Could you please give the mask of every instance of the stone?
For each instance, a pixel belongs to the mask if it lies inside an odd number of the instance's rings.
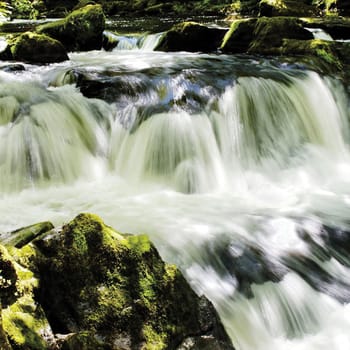
[[[226,29],[211,28],[195,22],[183,22],[173,26],[169,31],[167,31],[155,49],[157,51],[180,51],[199,52],[197,51],[206,52],[212,52],[217,50],[226,32]]]
[[[256,19],[241,20],[233,22],[229,31],[225,36],[221,46],[222,53],[241,53],[246,52],[252,54],[261,54],[265,55],[276,54],[280,54],[282,44],[284,39],[289,39],[308,40],[313,38],[312,33],[304,28],[301,21],[299,19],[292,17],[275,17],[271,18],[264,17]]]
[[[12,56],[14,60],[22,61],[32,63],[48,63],[61,62],[69,59],[65,49],[62,44],[58,41],[45,35],[31,32],[25,32],[17,37],[12,41],[10,45],[10,49]]]
[[[307,1],[293,0],[261,0],[259,4],[259,16],[266,16],[270,17],[275,16],[289,16],[304,17],[313,16],[317,14],[317,8]]]
[[[35,224],[24,227],[16,230],[9,233],[5,239],[0,239],[2,244],[7,245],[15,246],[16,248],[20,248],[27,244],[35,238],[44,233],[54,228],[53,224],[50,222],[41,222]]]
[[[13,349],[20,350],[32,349],[35,350],[42,350],[53,349],[55,341],[52,331],[41,306],[37,304],[34,294],[39,282],[35,273],[17,262],[15,259],[23,254],[19,254],[19,250],[13,248],[11,251],[0,245],[0,293],[2,304],[2,326],[5,335]],[[27,250],[27,254],[34,254],[31,249]]]
[[[122,234],[105,225],[100,218],[92,214],[80,214],[73,220],[62,227],[49,230],[19,249],[12,246],[0,246],[0,294],[2,302],[3,337],[0,330],[0,344],[7,342],[17,350],[46,350],[51,349],[74,350],[141,349],[203,349],[234,350],[232,344],[213,306],[207,298],[197,296],[178,269],[173,265],[164,263],[146,235],[132,235]]]
[[[258,19],[253,18],[249,19],[235,20],[231,25],[230,30],[226,34],[221,45],[222,52],[227,53],[243,53],[247,52],[249,47],[251,43],[254,38],[254,31],[257,20]]]
[[[37,27],[37,33],[43,33],[51,37],[60,41],[68,51],[78,51],[99,50],[102,46],[103,33],[105,26],[105,17],[101,5],[88,5],[72,12],[64,19],[42,25]]]

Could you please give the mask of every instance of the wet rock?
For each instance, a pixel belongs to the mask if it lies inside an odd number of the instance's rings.
[[[350,44],[348,43],[334,42],[316,39],[303,41],[301,40],[288,40],[283,40],[280,52],[282,55],[300,57],[302,60],[312,62],[310,66],[326,74],[342,74],[346,75],[348,70],[347,68],[350,63]]]
[[[342,303],[350,303],[350,285],[347,283],[329,273],[322,267],[318,261],[311,257],[309,257],[299,254],[290,254],[282,259],[286,266],[291,270],[295,272],[307,282],[311,286],[316,290],[319,291],[336,299]]]
[[[47,36],[42,34],[38,34],[31,32],[26,32],[10,40],[9,45],[12,59],[32,63],[46,63],[61,62],[69,59],[67,55],[66,51],[62,44],[58,41]]]
[[[1,240],[1,243],[5,245],[15,246],[16,248],[20,248],[27,244],[35,238],[48,231],[54,228],[51,222],[41,222],[35,224],[18,229],[9,233],[6,239]]]
[[[253,54],[280,54],[280,48],[284,39],[310,40],[314,37],[310,32],[303,28],[302,22],[298,19],[293,17],[280,17],[268,18],[264,17],[256,20],[253,19],[244,21],[233,22],[229,31],[225,36],[220,49],[225,53],[236,53],[245,52]]]
[[[85,51],[97,49],[101,49],[102,45],[103,33],[105,26],[105,17],[101,5],[88,5],[70,13],[67,17],[61,20],[45,24],[41,26],[38,26],[37,31],[45,34],[60,41],[68,51]]]
[[[324,30],[328,34],[335,40],[344,39],[342,40],[350,39],[350,18],[344,18],[337,16],[328,16],[330,17],[318,18],[306,18],[302,19],[304,27],[309,28],[319,28]]]
[[[303,28],[302,23],[297,18],[289,17],[275,17],[273,18],[260,18],[257,22],[254,31],[254,38],[249,47],[248,52],[250,53],[269,54],[273,54],[277,52],[284,39],[309,40],[314,38],[310,32]]]
[[[171,265],[164,264],[146,236],[123,236],[103,224],[100,219],[92,215],[82,214],[61,229],[43,238],[33,241],[43,255],[38,263],[41,279],[41,287],[38,293],[39,299],[53,328],[56,333],[75,333],[74,338],[69,340],[79,343],[83,342],[82,337],[90,337],[110,348],[115,344],[120,343],[127,349],[136,348],[153,344],[160,348],[174,348],[186,337],[195,335],[195,339],[204,335],[212,336],[228,348],[232,348],[227,341],[227,336],[214,310],[209,302],[197,297],[177,269]]]
[[[269,17],[276,16],[294,16],[299,17],[312,16],[316,15],[318,11],[316,7],[312,5],[310,1],[306,0],[307,1],[293,0],[261,0],[259,4],[259,16],[265,16]]]
[[[24,65],[20,64],[6,64],[8,65],[1,66],[0,69],[1,70],[5,72],[13,72],[24,71],[25,69]]]
[[[248,51],[250,45],[254,38],[254,30],[256,25],[257,19],[250,18],[252,19],[247,19],[237,20],[233,22],[229,30],[226,34],[223,40],[221,47],[222,52],[227,53],[244,53]]]
[[[41,350],[54,349],[55,345],[55,341],[52,331],[41,306],[37,304],[34,294],[39,282],[33,271],[18,263],[17,259],[26,259],[23,253],[13,247],[10,251],[0,245],[0,294],[2,302],[2,324],[4,332],[9,343],[13,349],[20,350],[34,349]],[[25,254],[27,256],[35,254],[31,248],[27,246]]]
[[[216,51],[220,44],[222,39],[226,32],[226,30],[215,28],[210,28],[195,22],[183,22],[172,27],[163,37],[160,41],[155,50],[160,51],[184,51],[195,52],[199,51],[204,52],[211,52]]]
[[[9,343],[7,337],[7,336],[4,331],[2,324],[2,316],[0,311],[0,349],[5,350],[12,350],[12,348]],[[0,307],[1,309],[1,305],[0,303]]]
[[[253,284],[262,284],[269,281],[275,282],[279,282],[288,271],[288,268],[283,265],[275,258],[270,256],[262,247],[256,246],[247,241],[240,240],[238,241],[231,241],[228,237],[228,240],[223,240],[219,243],[211,244],[204,248],[207,255],[205,261],[211,261],[211,264],[220,275],[229,275],[233,277],[237,284],[237,291],[249,298],[253,297],[251,286]]]
[[[192,290],[176,266],[164,263],[146,235],[137,236],[120,234],[104,224],[99,217],[89,214],[81,214],[61,228],[54,229],[38,237],[20,249],[0,246],[0,269],[7,272],[1,274],[3,283],[0,287],[0,294],[6,309],[2,309],[4,333],[16,350],[39,349],[93,350],[100,349],[137,349],[142,348],[175,349],[211,349],[234,350],[231,342],[227,335],[213,306],[205,297],[198,297]]]

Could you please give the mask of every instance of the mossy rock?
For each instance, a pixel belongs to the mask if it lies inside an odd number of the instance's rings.
[[[350,43],[345,43],[328,41],[316,39],[305,41],[285,39],[281,48],[281,54],[288,56],[298,56],[302,58],[307,62],[307,60],[312,61],[314,69],[326,74],[339,74],[344,72],[343,76],[346,76],[350,63]]]
[[[327,16],[329,17],[317,18],[301,18],[304,27],[309,28],[318,28],[322,29],[334,39],[336,40],[341,39],[350,39],[350,18],[345,18],[337,16]]]
[[[9,45],[11,54],[14,60],[22,61],[32,63],[46,63],[61,62],[69,59],[65,49],[59,41],[49,37],[47,35],[30,32],[25,32],[14,39],[10,41]]]
[[[247,52],[250,45],[254,37],[254,30],[256,25],[257,19],[253,18],[247,19],[235,20],[231,25],[230,30],[226,34],[221,45],[222,52],[227,53],[243,53]]]
[[[208,27],[195,22],[184,22],[175,25],[163,36],[155,50],[162,51],[170,51],[209,52],[215,51],[219,46],[226,32],[226,30]]]
[[[126,349],[175,349],[187,338],[194,337],[197,343],[206,340],[212,344],[218,344],[217,349],[234,349],[211,303],[204,297],[200,298],[193,292],[180,272],[175,266],[164,263],[146,235],[133,236],[120,234],[104,224],[97,216],[90,214],[81,214],[60,229],[55,229],[32,243],[40,253],[32,258],[40,274],[40,287],[37,294],[39,302],[42,306],[55,333],[66,334],[75,333],[63,340],[62,349],[80,350],[121,348]]]
[[[270,17],[275,16],[289,16],[304,17],[313,16],[317,15],[318,11],[316,7],[307,1],[299,0],[261,0],[259,4],[259,16],[266,16]]]
[[[310,40],[314,37],[310,32],[303,27],[302,23],[299,19],[292,17],[275,17],[271,18],[264,17],[256,19],[241,20],[233,22],[229,31],[226,35],[221,46],[221,50],[225,53],[238,53],[245,52],[253,54],[273,55],[280,53],[280,49],[284,39]]]
[[[227,9],[228,13],[227,17],[236,19],[237,18],[249,16],[257,16],[259,12],[259,0],[233,0],[231,4]]]
[[[50,349],[54,346],[55,340],[50,326],[47,320],[43,310],[37,303],[34,295],[39,283],[38,279],[35,273],[18,262],[17,258],[22,255],[16,248],[12,248],[11,251],[0,245],[0,296],[2,301],[1,310],[3,334],[6,334],[2,341],[11,345],[11,348],[18,350],[45,350]],[[27,249],[25,254],[29,254],[30,249]]]
[[[105,27],[105,17],[101,5],[88,5],[72,12],[64,19],[42,25],[37,27],[37,32],[45,34],[60,41],[68,51],[85,51],[97,49],[101,49],[102,45],[103,31]]]
[[[37,237],[50,230],[54,228],[53,224],[50,222],[42,222],[20,228],[7,234],[5,239],[0,239],[1,243],[5,245],[13,246],[17,248],[20,248],[27,244],[31,241]],[[4,97],[0,99],[1,102],[6,99],[9,99],[9,97]],[[12,101],[12,106],[16,104]],[[0,124],[1,126],[1,119]],[[1,106],[0,109],[1,112]]]
[[[249,47],[248,53],[269,54],[274,54],[282,44],[283,40],[287,39],[308,40],[313,39],[313,35],[303,27],[301,20],[294,17],[275,17],[271,18],[263,17],[258,19],[254,31],[254,38]]]

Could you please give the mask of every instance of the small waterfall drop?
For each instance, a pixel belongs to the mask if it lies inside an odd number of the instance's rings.
[[[116,44],[115,48],[112,50],[117,51],[131,50],[136,51],[153,51],[157,45],[164,33],[146,34],[142,34],[131,36],[133,35],[121,35],[115,34],[111,32],[106,32],[104,33],[108,41]]]
[[[0,74],[0,210],[2,214],[0,231],[8,231],[43,220],[50,220],[56,225],[62,225],[80,212],[92,212],[101,216],[107,224],[123,232],[147,233],[165,260],[178,265],[197,292],[206,294],[216,307],[237,350],[344,350],[350,346],[350,270],[349,253],[350,172],[348,95],[340,81],[273,61],[220,55],[151,52],[155,38],[139,36],[137,47],[148,48],[144,51],[131,49],[70,54],[70,62],[38,67],[26,65],[24,71]]]
[[[89,101],[85,98],[71,86],[47,90],[38,84],[32,83],[20,83],[14,82],[2,83],[0,90],[1,116],[0,132],[1,136],[0,157],[0,171],[1,177],[0,186],[2,191],[17,190],[34,184],[56,182],[70,182],[82,176],[94,173],[96,169],[101,168],[101,160],[106,156],[108,137],[108,110],[102,101]]]

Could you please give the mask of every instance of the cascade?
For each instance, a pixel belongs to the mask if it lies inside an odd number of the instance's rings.
[[[348,96],[340,81],[271,60],[185,53],[163,53],[151,51],[160,35],[139,37],[137,44],[107,52],[71,53],[69,62],[39,67],[26,65],[24,71],[0,74],[0,209],[2,216],[0,230],[4,232],[39,221],[48,220],[59,226],[80,212],[93,212],[101,216],[105,222],[123,232],[147,232],[164,259],[179,266],[195,290],[208,296],[215,305],[237,350],[298,350],[347,349],[350,345],[350,263],[347,250],[350,240],[349,222],[350,190]]]

